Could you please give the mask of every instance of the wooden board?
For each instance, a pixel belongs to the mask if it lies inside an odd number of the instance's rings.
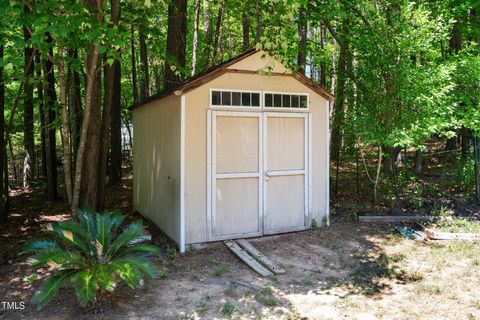
[[[359,216],[359,222],[366,222],[387,223],[412,222],[425,221],[432,221],[437,219],[437,217],[429,216]]]
[[[476,241],[480,240],[480,234],[474,233],[461,233],[441,232],[437,231],[427,228],[420,224],[416,225],[420,227],[422,232],[426,234],[429,239],[434,240],[459,240],[472,241]]]
[[[281,274],[285,273],[285,270],[283,269],[255,248],[251,243],[244,239],[240,239],[242,240],[237,240],[237,243],[246,251],[253,257],[275,274]]]
[[[419,223],[415,223],[419,230],[420,230],[431,240],[458,240],[475,241],[479,241],[480,239],[480,234],[476,233],[459,233],[445,232],[441,232],[431,229],[430,229]]]
[[[244,250],[238,246],[238,244],[233,241],[224,241],[225,245],[234,253],[244,262],[257,273],[264,277],[271,276],[274,274],[264,267],[252,257]]]

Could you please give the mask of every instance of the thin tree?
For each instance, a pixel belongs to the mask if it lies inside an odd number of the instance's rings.
[[[146,98],[150,96],[150,84],[149,67],[148,54],[146,40],[146,36],[143,30],[140,27],[139,34],[140,53],[140,57],[142,68],[143,74],[141,78],[140,85],[140,98],[143,102]]]
[[[255,39],[256,43],[259,43],[263,34],[263,22],[262,15],[263,13],[262,0],[256,0],[256,10],[255,14],[256,24],[256,37]]]
[[[297,61],[299,72],[305,75],[306,65],[307,41],[307,34],[308,30],[307,23],[308,23],[307,18],[306,7],[302,6],[300,9],[298,23],[298,46]]]
[[[243,39],[242,44],[243,50],[244,52],[250,49],[250,20],[249,15],[250,5],[250,1],[246,0],[244,3],[244,6],[242,14],[242,27]]]
[[[184,71],[186,60],[186,55],[187,11],[187,0],[174,0],[169,4],[168,11],[168,25],[167,38],[166,59],[164,85],[165,90],[168,91],[182,82],[182,72]]]
[[[4,75],[3,71],[4,69],[3,64],[0,67],[0,222],[4,223],[7,219],[8,186],[8,176],[6,156],[5,126],[5,88]],[[3,61],[4,53],[4,47],[3,42],[0,45],[0,61]]]
[[[32,48],[29,43],[31,36],[31,27],[23,25],[23,29],[25,45],[24,52],[24,73],[26,78],[24,88],[24,110],[23,114],[24,136],[24,157],[23,180],[23,187],[28,189],[30,185],[30,180],[34,178],[35,160],[34,122],[34,115],[33,108],[34,110],[33,97],[33,83],[34,63],[30,63],[34,53]],[[27,17],[30,13],[30,9],[29,4],[24,4],[24,12]]]
[[[71,204],[73,188],[72,179],[72,163],[70,137],[69,119],[68,115],[67,94],[67,86],[65,78],[64,57],[64,51],[61,45],[58,49],[58,59],[57,63],[58,73],[59,86],[61,111],[61,121],[62,125],[61,130],[61,135],[63,151],[63,161],[62,161],[64,170],[65,190],[66,195],[68,204],[72,205]]]
[[[192,66],[191,75],[193,76],[196,72],[197,63],[198,47],[199,22],[200,22],[201,1],[200,0],[196,0],[195,7],[194,28],[192,44]]]
[[[111,118],[113,106],[114,86],[117,71],[112,63],[112,66],[106,66],[104,98],[104,106],[102,112],[100,154],[99,158],[98,189],[97,210],[103,210],[105,202],[105,194],[106,174],[108,157],[108,153],[110,145],[109,136],[110,138],[110,130]],[[114,25],[118,25],[120,13],[120,0],[110,0],[111,8],[111,15],[110,20]],[[119,105],[115,107],[119,114]],[[116,177],[117,179],[116,183],[119,184],[118,177]]]
[[[319,80],[320,86],[324,87],[325,89],[326,85],[326,64],[325,59],[321,58],[323,59],[320,61]],[[326,40],[326,29],[325,25],[321,22],[320,29],[320,48],[321,52],[324,52],[325,48]]]
[[[132,94],[134,103],[138,102],[139,100],[138,88],[137,79],[136,55],[135,52],[135,31],[133,25],[131,27],[130,46],[131,44],[131,63],[132,71],[131,69],[132,81]]]
[[[110,171],[109,169],[110,183],[113,186],[120,186],[122,181],[122,144],[121,137],[122,139],[121,120],[121,65],[120,60],[115,60],[113,64],[114,73],[112,99],[111,123],[110,142]]]
[[[214,40],[213,49],[214,51],[211,65],[215,65],[216,64],[219,52],[219,46],[222,40],[222,26],[223,16],[224,12],[225,0],[222,0],[219,7],[218,12],[216,24],[216,28]]]
[[[341,134],[342,126],[344,118],[345,102],[345,95],[346,73],[347,60],[348,50],[346,41],[342,41],[340,44],[340,51],[336,73],[335,95],[335,99],[333,107],[333,116],[331,140],[331,157],[338,160],[341,147],[341,143],[342,139]],[[345,21],[342,28],[342,33],[348,31],[348,26]]]
[[[85,96],[85,107],[79,145],[76,162],[75,175],[75,180],[72,199],[72,210],[74,211],[80,206],[88,206],[96,210],[97,202],[98,170],[92,178],[93,167],[98,169],[98,157],[99,141],[95,138],[99,136],[99,97],[100,91],[98,90],[99,84],[99,68],[100,56],[98,44],[90,43],[88,47],[86,76],[87,82]],[[87,5],[95,9],[95,17],[100,23],[103,19],[102,10],[104,7],[104,1],[87,0]],[[94,140],[89,139],[94,138]]]
[[[46,120],[44,104],[44,92],[43,88],[44,84],[42,75],[41,60],[40,53],[38,50],[35,55],[35,62],[38,67],[36,69],[36,80],[37,88],[36,86],[38,105],[38,110],[40,117],[41,148],[40,147],[41,153],[41,170],[38,170],[39,174],[44,178],[48,177],[47,176],[46,143],[46,124]]]
[[[68,51],[69,58],[68,69],[67,81],[68,91],[68,104],[69,118],[71,122],[71,134],[72,156],[75,160],[78,148],[82,119],[82,109],[81,90],[80,73],[74,67],[74,61],[78,59],[78,51],[75,49]]]
[[[56,144],[56,127],[55,129],[56,115],[55,106],[57,101],[57,97],[55,89],[55,85],[54,66],[52,60],[49,58],[53,57],[53,41],[51,36],[48,32],[46,36],[46,41],[49,46],[48,57],[44,59],[44,74],[46,81],[44,84],[44,102],[45,110],[44,114],[45,128],[46,156],[47,188],[47,201],[54,201],[57,197],[57,167]]]

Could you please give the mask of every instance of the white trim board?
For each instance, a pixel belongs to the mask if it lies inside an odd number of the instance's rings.
[[[180,131],[180,240],[179,249],[181,253],[185,252],[185,144],[186,140],[185,133],[185,95],[182,95],[180,99],[181,100],[180,113],[181,130]]]
[[[207,202],[211,204],[207,208],[207,228],[208,232],[207,236],[209,241],[216,241],[242,237],[250,237],[261,236],[263,231],[263,224],[261,220],[263,212],[262,200],[263,194],[263,185],[262,172],[263,172],[261,152],[262,150],[262,112],[219,111],[213,110],[208,110],[207,115],[210,119],[207,123],[207,129],[209,145],[207,147],[209,154],[207,163],[210,163],[210,168],[206,168],[209,175],[209,186],[207,186]],[[254,118],[258,118],[259,126],[258,138],[259,140],[259,157],[258,172],[219,173],[216,172],[216,137],[217,117],[231,117]],[[217,180],[222,179],[240,179],[243,178],[258,178],[259,184],[259,207],[258,211],[259,219],[258,231],[246,233],[223,235],[217,235],[216,229],[216,198]]]

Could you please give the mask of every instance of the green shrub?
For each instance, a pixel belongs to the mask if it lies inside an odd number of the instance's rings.
[[[97,294],[113,291],[119,282],[123,281],[132,288],[139,286],[143,282],[142,277],[146,276],[152,278],[156,276],[156,271],[149,261],[150,257],[159,254],[159,250],[156,246],[144,243],[151,238],[146,235],[141,220],[135,221],[122,230],[120,228],[125,216],[117,212],[109,213],[95,213],[90,210],[78,210],[76,216],[78,221],[70,221],[54,223],[49,229],[53,236],[54,240],[35,240],[26,245],[24,251],[35,254],[28,261],[35,270],[46,266],[50,267],[51,275],[43,282],[31,301],[40,309],[47,304],[60,288],[70,285],[74,287],[80,305],[84,306],[97,299]]]

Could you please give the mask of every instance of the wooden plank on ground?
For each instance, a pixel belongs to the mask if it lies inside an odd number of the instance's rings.
[[[431,216],[359,216],[359,222],[386,223],[392,223],[411,222],[428,221],[432,221],[438,219],[437,217]]]
[[[256,272],[264,277],[271,276],[274,274],[264,267],[252,257],[244,250],[238,246],[238,244],[233,241],[224,241],[225,245],[234,253],[244,262],[251,268]]]
[[[285,273],[285,270],[283,269],[255,248],[251,243],[244,239],[240,239],[242,240],[237,240],[237,243],[254,258],[275,274],[281,274]]]
[[[428,228],[420,224],[417,224],[421,229],[423,233],[425,233],[429,239],[434,240],[459,240],[472,241],[476,241],[480,240],[480,234],[476,233],[459,233],[445,232],[441,232],[434,230]]]
[[[480,234],[470,233],[458,233],[442,232],[434,231],[432,237],[430,237],[431,239],[436,240],[459,240],[472,241],[476,241],[480,240]]]

